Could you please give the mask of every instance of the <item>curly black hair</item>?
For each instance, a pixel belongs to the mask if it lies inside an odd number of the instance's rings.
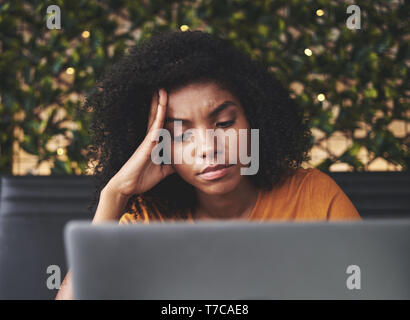
[[[90,131],[92,142],[87,154],[88,161],[94,163],[95,194],[89,209],[94,206],[102,189],[131,156],[144,139],[147,128],[147,121],[153,93],[160,88],[169,91],[194,82],[213,81],[234,94],[242,104],[250,127],[259,129],[260,160],[258,174],[249,177],[258,188],[269,190],[285,176],[299,167],[303,161],[309,160],[308,152],[311,147],[311,133],[302,110],[290,97],[288,92],[262,62],[253,60],[227,40],[201,31],[173,31],[171,32],[154,33],[152,37],[143,41],[131,49],[122,59],[112,66],[108,70],[98,82],[95,90],[88,95],[82,110],[93,113]],[[172,218],[177,210],[192,209],[196,203],[194,188],[177,175],[173,173],[143,195],[136,195],[130,198],[125,208],[126,212],[139,207],[137,198],[144,198],[148,207],[153,200],[163,210],[163,216]]]

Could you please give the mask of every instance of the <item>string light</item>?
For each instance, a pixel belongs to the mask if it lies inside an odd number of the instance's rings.
[[[181,25],[180,28],[181,31],[184,32],[189,30],[189,26],[187,25]]]
[[[82,32],[81,36],[84,38],[89,38],[90,36],[90,32],[86,30]]]
[[[317,95],[317,97],[318,101],[322,102],[326,99],[325,94],[321,93]],[[307,47],[304,51],[305,55],[307,56],[311,56],[313,54],[311,50],[308,48]],[[324,10],[320,9],[319,9],[317,10],[316,11],[316,15],[320,17],[324,15]]]
[[[312,55],[312,51],[308,48],[307,47],[304,51],[305,55],[307,56],[311,56]]]
[[[326,99],[325,95],[322,93],[318,94],[317,97],[318,101],[322,102],[323,101]]]
[[[69,75],[70,75],[74,74],[75,70],[74,68],[70,67],[66,69],[66,73]]]
[[[316,15],[319,16],[319,17],[324,15],[324,11],[322,9],[318,9],[316,12]]]

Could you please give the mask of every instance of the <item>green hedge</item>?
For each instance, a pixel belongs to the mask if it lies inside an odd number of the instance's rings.
[[[33,1],[13,0],[0,2],[0,141],[1,145],[0,173],[12,173],[12,147],[15,127],[24,131],[24,139],[18,142],[24,150],[39,157],[39,163],[50,159],[54,164],[53,173],[73,174],[76,166],[83,174],[86,167],[84,152],[90,142],[88,130],[90,115],[77,115],[76,110],[105,67],[117,60],[127,49],[156,30],[175,30],[186,24],[192,29],[201,29],[230,39],[254,58],[263,60],[267,64],[304,108],[311,121],[311,127],[322,131],[325,139],[337,131],[352,139],[354,143],[340,156],[330,154],[318,167],[325,171],[334,163],[341,162],[349,164],[356,170],[364,170],[366,165],[358,159],[358,151],[363,147],[369,151],[372,159],[380,157],[407,170],[410,162],[409,137],[395,137],[388,127],[395,120],[409,121],[409,102],[410,30],[408,16],[410,5],[407,1],[355,1],[361,10],[361,30],[351,30],[346,27],[347,14],[346,9],[351,2],[286,0],[274,1],[251,0],[222,1],[218,0],[168,1],[101,0],[97,1]],[[67,160],[63,162],[56,151],[47,150],[47,143],[58,134],[64,134],[70,142],[66,150]],[[46,26],[48,5],[58,5],[61,9],[61,29],[49,30]],[[364,125],[370,129],[364,137],[355,137],[354,131]],[[76,128],[63,127],[66,121],[74,121]],[[39,117],[42,110],[48,110],[46,119]],[[320,93],[325,94],[325,102],[317,101]],[[67,68],[74,68],[74,74],[67,74]],[[311,49],[312,55],[305,55],[305,49]],[[59,116],[59,109],[65,109],[64,116]],[[323,15],[316,14],[318,9],[323,10]]]

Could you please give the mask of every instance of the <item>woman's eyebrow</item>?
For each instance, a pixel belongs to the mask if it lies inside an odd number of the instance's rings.
[[[185,123],[191,123],[191,121],[187,119],[175,118],[171,117],[167,117],[165,120],[165,124],[166,124],[170,122],[178,121],[182,121],[183,125]]]
[[[231,101],[227,100],[228,101],[225,101],[213,110],[208,114],[208,118],[212,118],[230,106],[237,106],[237,104]],[[165,120],[165,123],[169,122],[178,121],[182,121],[182,123],[190,123],[192,122],[188,119],[175,118],[171,117],[167,117]]]
[[[225,109],[229,107],[230,106],[235,106],[237,105],[233,102],[228,100],[221,104],[212,111],[209,113],[208,118],[212,118],[214,117]]]

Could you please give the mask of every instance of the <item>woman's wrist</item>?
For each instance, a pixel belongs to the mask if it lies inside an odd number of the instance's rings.
[[[100,193],[100,197],[97,209],[94,217],[92,223],[97,223],[110,221],[119,219],[130,197],[122,194],[114,189],[111,185],[107,184]]]

